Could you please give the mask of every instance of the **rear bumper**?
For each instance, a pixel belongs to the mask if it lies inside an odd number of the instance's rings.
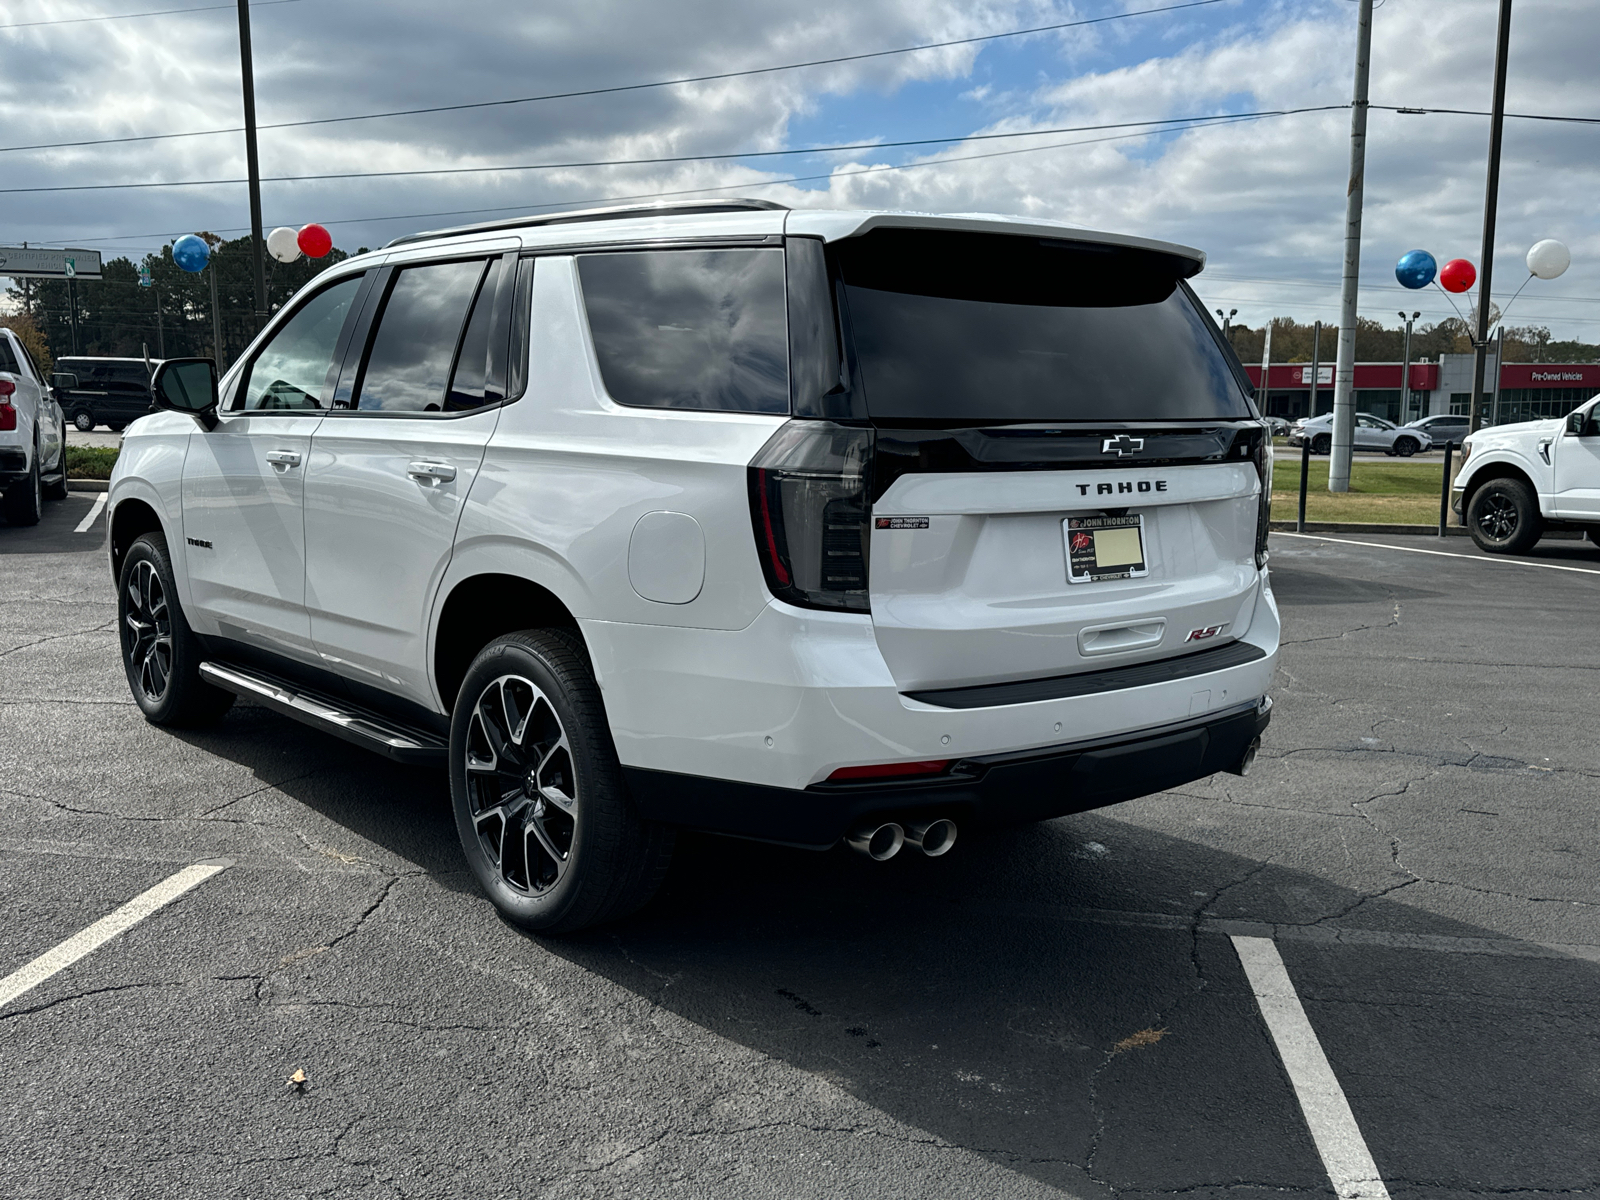
[[[29,469],[29,460],[26,450],[21,445],[11,446],[0,445],[0,487],[27,477]]]
[[[1205,717],[1132,733],[1024,751],[962,759],[953,764],[947,777],[913,782],[840,785],[823,783],[796,790],[636,768],[623,768],[633,797],[646,819],[715,832],[821,849],[835,844],[853,827],[868,820],[950,817],[959,824],[1002,824],[1041,820],[1102,807],[1182,785],[1237,765],[1270,721],[1271,701],[1263,699]]]
[[[1127,737],[1235,710],[1268,694],[1280,639],[1277,609],[1269,589],[1258,585],[1253,606],[1243,605],[1236,627],[1239,654],[1202,652],[1185,661],[1203,669],[1173,671],[1157,663],[1144,663],[1111,682],[1103,669],[1093,691],[1064,687],[1059,679],[995,688],[994,695],[960,696],[901,692],[880,651],[869,616],[804,610],[774,602],[743,630],[714,630],[581,620],[622,766],[690,778],[724,780],[807,794],[839,768],[910,761],[969,760],[1016,753],[1053,752],[1061,747]]]

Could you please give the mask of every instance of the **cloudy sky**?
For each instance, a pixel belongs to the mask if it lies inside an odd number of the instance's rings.
[[[1033,35],[667,88],[261,131],[262,174],[271,177],[741,154],[725,160],[264,184],[266,226],[322,221],[342,249],[379,245],[400,233],[549,206],[715,188],[800,205],[1023,213],[1186,242],[1209,252],[1201,296],[1252,324],[1276,313],[1336,321],[1350,122],[1347,109],[1133,137],[1120,130],[890,147],[883,143],[1348,103],[1357,12],[1353,0],[1221,0],[1204,6]],[[720,0],[503,4],[474,0],[255,0],[253,22],[259,121],[272,124],[625,85],[879,51],[1162,7],[1182,0]],[[209,0],[17,0],[0,11],[0,147],[235,127],[241,122],[237,30],[231,7],[110,21],[72,19],[206,5]],[[227,133],[110,145],[0,152],[0,242],[81,246],[137,257],[188,231],[242,232],[249,220],[241,185],[18,193],[7,189],[240,178],[245,172],[242,136]],[[1406,294],[1392,279],[1394,258],[1416,246],[1446,257],[1479,255],[1488,119],[1479,116],[1372,114],[1368,155],[1363,313],[1393,324],[1402,305],[1434,321],[1451,313],[1440,293]],[[1600,126],[1514,119],[1506,123],[1496,299],[1526,278],[1521,256],[1535,239],[1556,236],[1571,245],[1575,266],[1554,283],[1535,282],[1511,310],[1509,323],[1545,323],[1560,337],[1600,338]],[[1375,105],[1487,109],[1492,82],[1495,0],[1378,0],[1371,93]],[[1518,0],[1507,103],[1509,111],[1600,117],[1600,11],[1591,0]],[[754,158],[752,153],[849,144],[872,148]]]

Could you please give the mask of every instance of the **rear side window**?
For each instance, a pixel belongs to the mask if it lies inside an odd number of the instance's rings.
[[[753,249],[643,251],[580,256],[579,269],[590,328],[606,389],[617,403],[643,407],[787,414],[790,406],[783,250]]]
[[[408,412],[441,412],[451,401],[451,380],[471,312],[489,263],[484,259],[407,266],[396,273],[379,316],[359,388],[356,406],[361,411]],[[464,379],[456,410],[481,405],[484,370],[481,359],[474,378]],[[478,353],[483,356],[488,345],[486,329]]]
[[[1031,237],[904,230],[879,230],[833,246],[867,411],[874,419],[942,423],[1029,422],[1249,418],[1252,410],[1217,337],[1182,281],[1187,262],[1158,252]]]
[[[0,371],[16,375],[22,375],[20,366],[12,349],[8,338],[0,337]]]

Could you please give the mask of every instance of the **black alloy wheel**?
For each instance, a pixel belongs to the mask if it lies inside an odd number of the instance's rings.
[[[659,885],[671,855],[673,832],[639,818],[625,788],[599,693],[581,640],[568,631],[545,629],[509,634],[491,643],[475,658],[457,695],[450,742],[450,785],[458,832],[467,861],[490,899],[507,919],[541,933],[563,933],[624,916],[647,901]]]
[[[1416,439],[1409,437],[1399,437],[1393,445],[1393,452],[1403,458],[1408,458],[1414,455],[1420,448],[1420,444]]]
[[[1331,449],[1331,435],[1323,433],[1315,436],[1312,441],[1312,453],[1320,455],[1330,454]]]
[[[132,695],[147,719],[155,724],[179,727],[202,725],[217,719],[233,705],[233,694],[206,683],[198,673],[202,653],[179,604],[164,537],[156,532],[139,537],[125,555],[119,577],[118,600],[119,632],[126,674]]]
[[[1483,550],[1491,553],[1516,554],[1526,552],[1538,541],[1543,531],[1543,523],[1532,488],[1523,480],[1503,477],[1488,481],[1474,492],[1466,508],[1467,525],[1474,542]]]
[[[86,409],[79,409],[73,414],[72,421],[74,426],[81,432],[90,432],[95,428],[96,422],[92,413]]]
[[[29,473],[5,491],[2,505],[6,521],[13,526],[25,527],[37,525],[41,519],[43,506],[42,482],[37,441],[35,443]]]

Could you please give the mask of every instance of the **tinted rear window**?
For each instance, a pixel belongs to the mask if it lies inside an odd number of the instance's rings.
[[[784,254],[775,249],[681,250],[591,254],[579,258],[579,271],[596,354],[608,392],[618,403],[640,406],[782,414],[789,411]]]
[[[1180,281],[1188,263],[1156,252],[1016,236],[897,230],[881,230],[834,244],[833,252],[845,295],[848,322],[868,412],[877,419],[971,423],[1245,418],[1253,415],[1241,385],[1207,319]]]
[[[21,375],[20,367],[12,350],[8,339],[0,337],[0,371],[16,375]]]

